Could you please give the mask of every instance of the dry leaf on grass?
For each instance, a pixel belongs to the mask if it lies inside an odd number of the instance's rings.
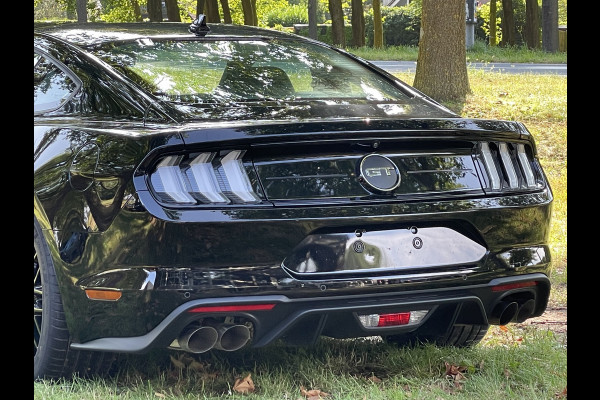
[[[234,391],[244,394],[254,392],[255,388],[253,382],[251,378],[251,374],[248,374],[245,378],[241,379],[237,378],[235,382],[233,388]]]
[[[565,385],[565,387],[560,393],[556,393],[555,396],[558,399],[567,398],[567,388]]]
[[[367,379],[375,383],[381,383],[382,381],[381,379],[373,375],[372,375],[368,378]]]
[[[302,395],[309,400],[318,400],[323,398],[324,397],[329,396],[329,394],[320,390],[316,389],[307,390],[302,386],[301,385],[300,390]]]
[[[185,364],[183,362],[176,358],[171,355],[170,354],[170,358],[172,363],[175,367],[179,369],[183,369],[185,368]]]
[[[446,370],[445,375],[453,378],[453,382],[456,389],[462,389],[462,384],[461,386],[460,381],[465,379],[464,375],[461,373],[466,371],[468,367],[462,367],[451,364],[447,362],[445,362]]]
[[[161,398],[166,398],[166,395],[165,395],[161,393],[155,392],[155,396]]]

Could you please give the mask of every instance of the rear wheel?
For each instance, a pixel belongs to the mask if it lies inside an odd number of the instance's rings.
[[[34,216],[34,379],[54,379],[63,377],[68,378],[74,374],[82,376],[107,373],[115,358],[114,354],[110,354],[98,352],[83,352],[70,350],[70,337],[67,326],[57,279],[49,248],[43,236],[41,229]]]
[[[400,335],[392,335],[383,337],[385,342],[395,344],[399,346],[415,346],[427,343],[431,343],[440,346],[447,347],[451,346],[456,347],[470,347],[475,345],[481,341],[488,331],[489,325],[480,325],[456,324],[444,335],[434,336],[436,335],[420,335],[414,332]]]

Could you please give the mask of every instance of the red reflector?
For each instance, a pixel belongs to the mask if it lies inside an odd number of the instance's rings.
[[[387,326],[392,326],[403,325],[408,324],[410,317],[410,311],[405,313],[384,314],[380,314],[379,318],[378,327]]]
[[[230,312],[249,311],[253,311],[270,310],[274,308],[275,304],[256,304],[252,305],[239,305],[219,306],[215,306],[197,307],[188,311],[191,312],[197,313],[204,312]]]
[[[537,281],[528,281],[530,282],[510,283],[512,284],[500,285],[492,287],[492,291],[496,292],[499,291],[504,291],[508,290],[521,288],[534,286],[537,285]]]

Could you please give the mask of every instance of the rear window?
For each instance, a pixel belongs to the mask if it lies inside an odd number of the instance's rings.
[[[140,39],[133,41],[105,46],[98,54],[117,67],[148,90],[165,100],[193,104],[202,103],[249,102],[268,100],[360,100],[372,102],[406,102],[411,98],[395,84],[342,54],[322,46],[288,40],[246,40],[184,41]]]

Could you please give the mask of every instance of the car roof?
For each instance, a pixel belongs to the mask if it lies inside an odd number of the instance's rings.
[[[40,22],[34,24],[34,32],[49,34],[77,45],[84,46],[96,45],[108,42],[124,40],[133,40],[141,38],[157,37],[170,38],[196,38],[189,30],[190,23],[176,22],[148,22],[126,23],[80,23]],[[243,25],[214,23],[207,25],[210,29],[205,36],[209,38],[255,38],[293,38],[309,40],[300,36],[267,28]]]

